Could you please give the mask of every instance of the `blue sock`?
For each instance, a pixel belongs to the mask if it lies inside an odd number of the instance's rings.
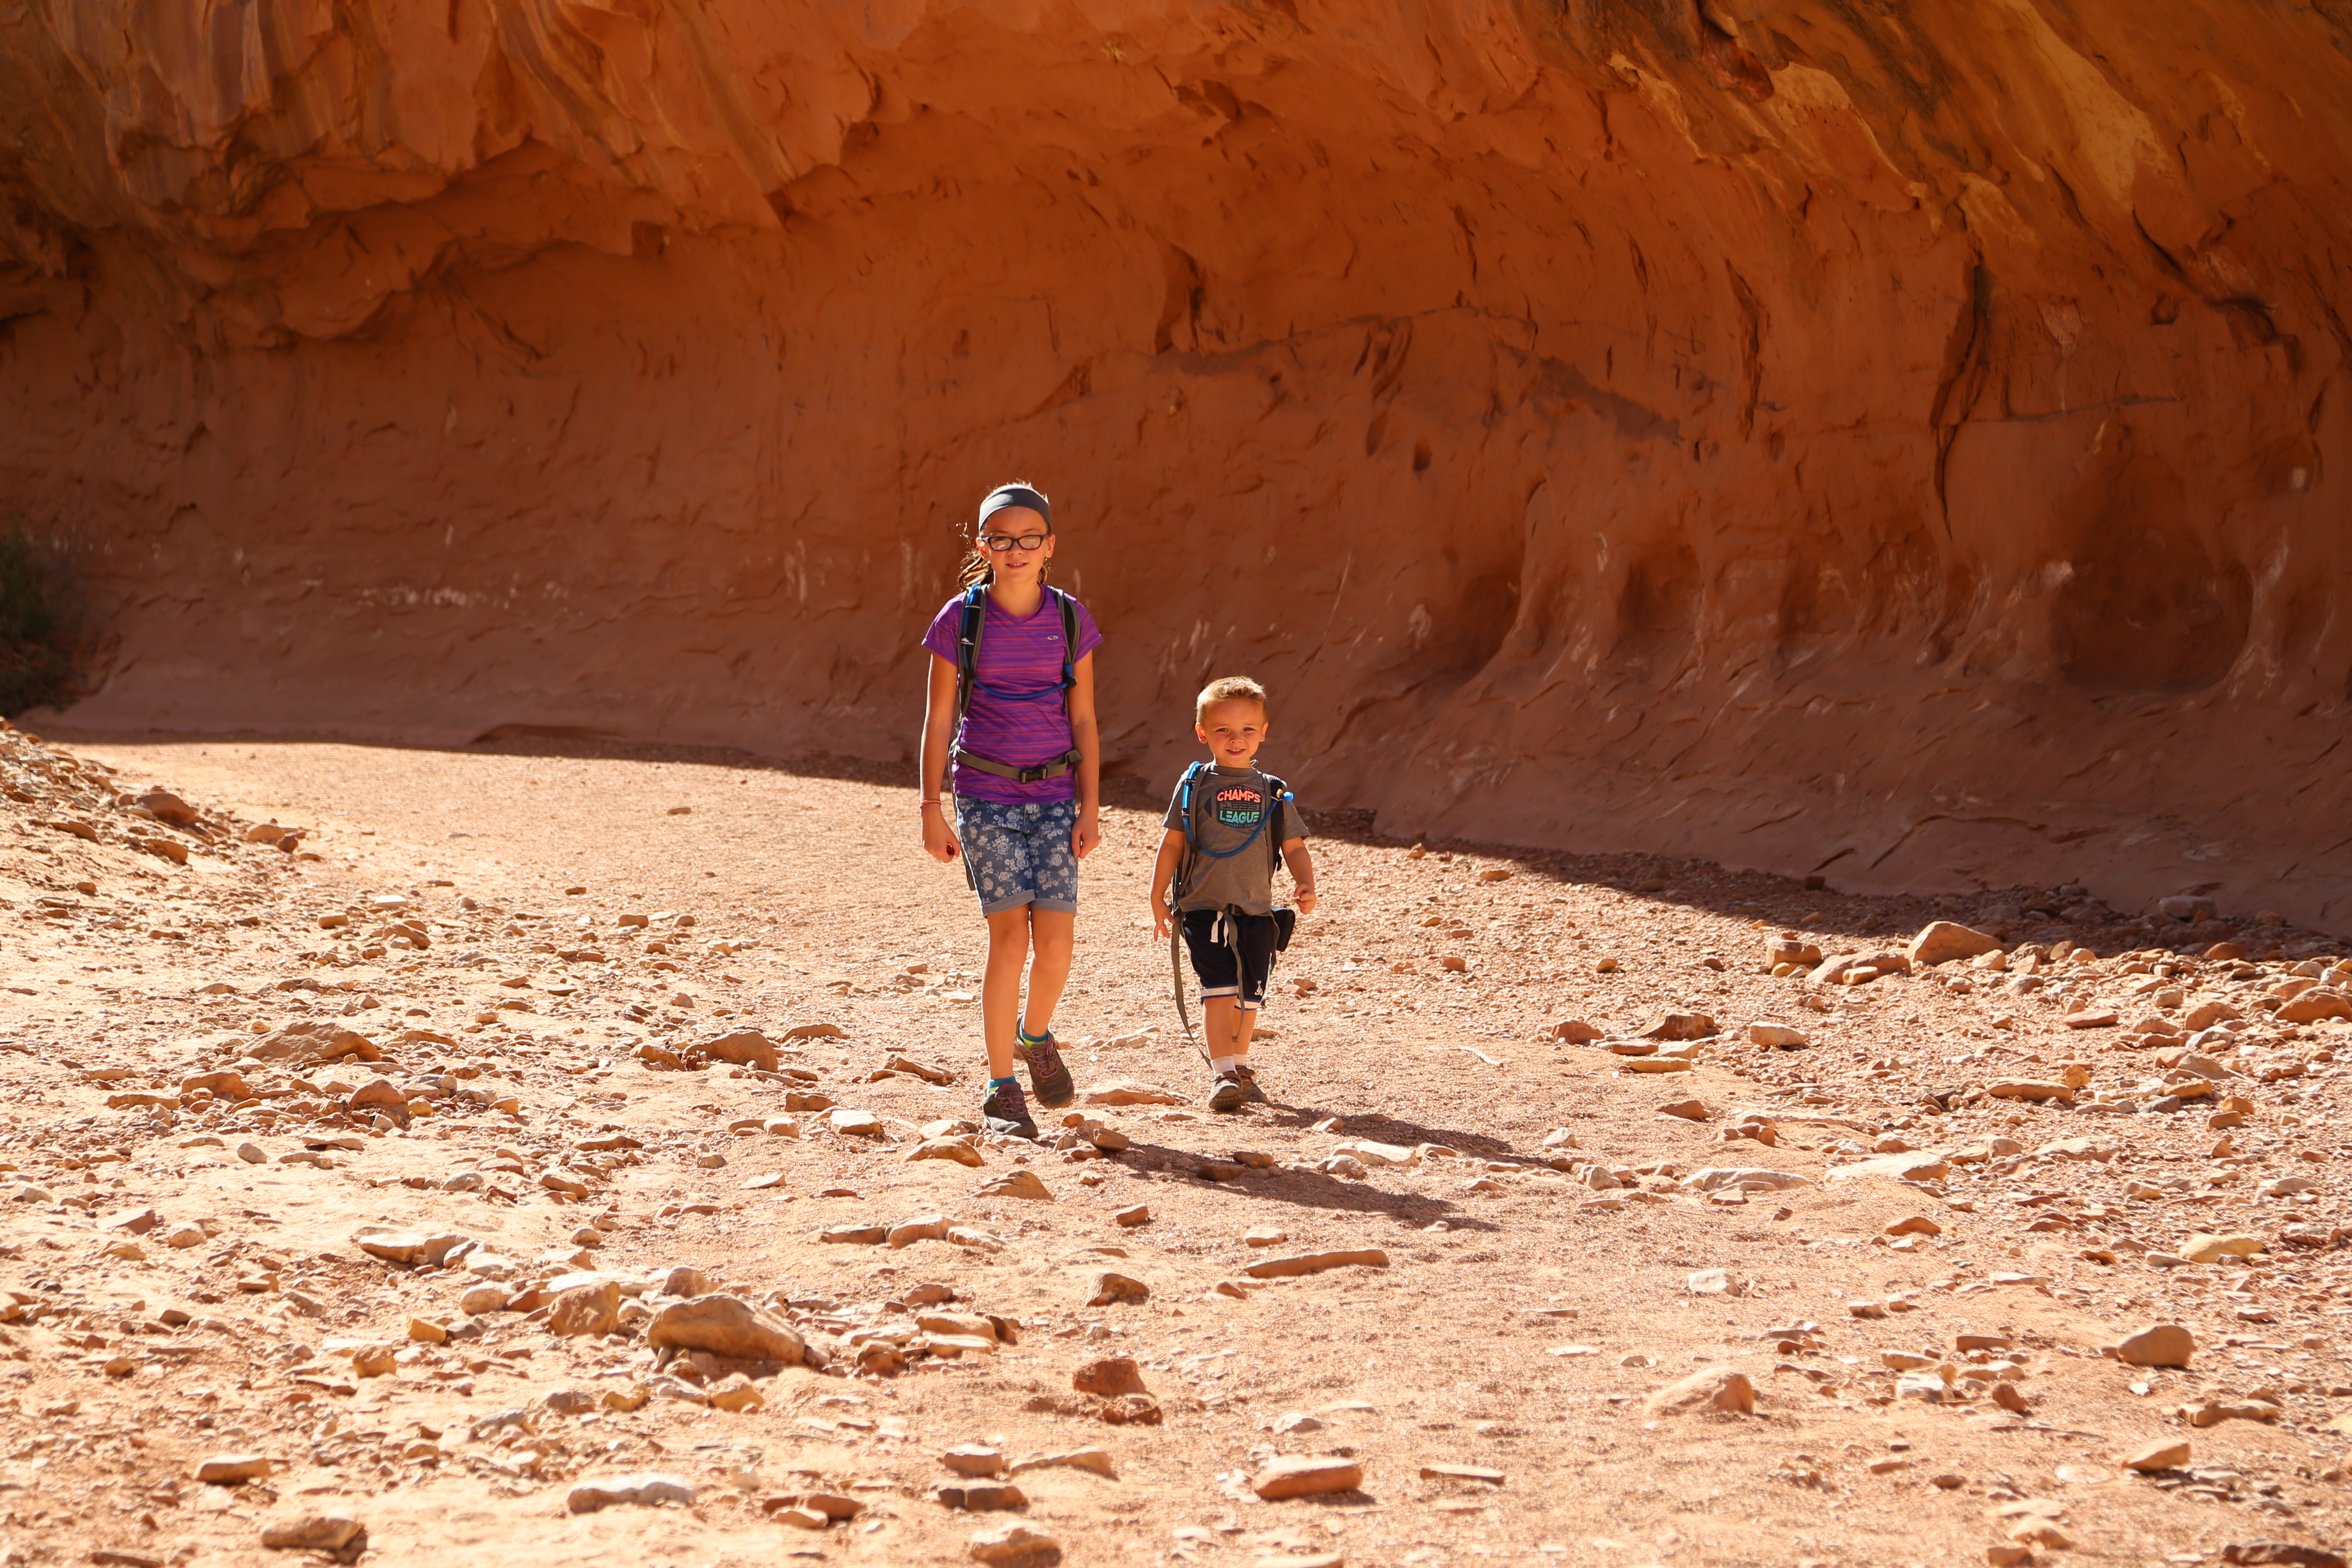
[[[1042,1034],[1033,1036],[1026,1030],[1025,1024],[1017,1027],[1017,1037],[1023,1044],[1034,1046],[1048,1042],[1052,1037],[1049,1030]]]
[[[992,1091],[1001,1087],[1018,1087],[1019,1083],[1017,1077],[1009,1076],[1002,1078],[991,1078],[988,1081],[988,1087]]]

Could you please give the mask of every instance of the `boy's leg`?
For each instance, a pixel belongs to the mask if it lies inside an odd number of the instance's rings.
[[[1199,981],[1203,1018],[1203,1043],[1209,1055],[1213,1079],[1209,1108],[1220,1111],[1238,1109],[1244,1097],[1233,1069],[1238,1020],[1238,973],[1233,951],[1220,931],[1221,917],[1215,910],[1192,910],[1181,913],[1182,933],[1194,974]]]
[[[1233,1048],[1238,1078],[1245,1099],[1262,1103],[1265,1098],[1249,1065],[1248,1055],[1256,1025],[1262,1016],[1262,1007],[1275,957],[1276,926],[1271,917],[1248,917],[1240,921],[1234,942],[1238,954],[1239,992],[1236,1000],[1236,1029]]]

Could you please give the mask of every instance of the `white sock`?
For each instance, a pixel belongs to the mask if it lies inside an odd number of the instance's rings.
[[[1213,1075],[1221,1075],[1230,1071],[1239,1065],[1239,1058],[1227,1056],[1225,1057],[1213,1057],[1211,1062]]]

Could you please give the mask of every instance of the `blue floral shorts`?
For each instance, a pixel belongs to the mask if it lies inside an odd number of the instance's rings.
[[[1077,864],[1070,844],[1078,812],[1076,801],[1010,804],[957,796],[955,822],[969,880],[977,893],[983,915],[991,915],[1027,904],[1036,909],[1076,913],[1077,894]]]

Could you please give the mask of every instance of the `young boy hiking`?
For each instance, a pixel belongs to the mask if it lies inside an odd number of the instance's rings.
[[[961,857],[989,931],[981,1009],[989,1078],[982,1107],[982,1125],[991,1132],[1034,1139],[1038,1132],[1014,1070],[1015,1057],[1026,1062],[1038,1100],[1048,1108],[1069,1104],[1075,1087],[1049,1027],[1071,967],[1079,860],[1098,842],[1098,751],[1092,653],[1102,638],[1092,617],[1076,599],[1045,583],[1055,543],[1048,500],[1034,487],[1017,481],[992,491],[982,501],[962,591],[941,608],[922,641],[931,659],[920,763],[922,843],[942,863]],[[1029,968],[1026,1010],[1021,1005],[1024,962]]]
[[[1293,911],[1274,909],[1273,875],[1278,860],[1289,865],[1297,912],[1312,913],[1316,906],[1313,867],[1297,812],[1286,786],[1254,765],[1268,730],[1265,689],[1252,679],[1231,677],[1213,680],[1196,699],[1196,735],[1210,750],[1212,761],[1190,767],[1172,797],[1150,893],[1158,936],[1165,940],[1178,921],[1200,989],[1213,1081],[1209,1107],[1223,1113],[1265,1099],[1248,1060],[1252,1034],[1276,952],[1286,945]]]

